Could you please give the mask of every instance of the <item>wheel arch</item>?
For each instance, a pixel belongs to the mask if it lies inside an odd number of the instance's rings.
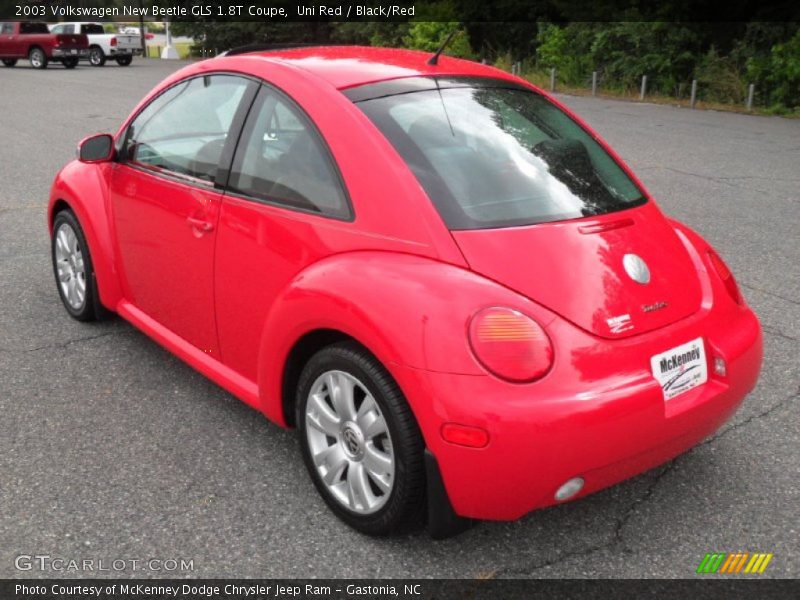
[[[283,375],[281,381],[281,401],[283,420],[287,426],[292,427],[296,426],[295,419],[296,390],[303,368],[312,356],[324,348],[337,343],[348,342],[356,344],[369,353],[367,348],[357,340],[349,335],[335,329],[316,329],[306,333],[295,342],[289,352],[283,368]]]
[[[47,224],[49,235],[53,236],[53,225],[56,215],[63,210],[71,210],[75,215],[84,233],[89,248],[100,304],[113,312],[122,296],[118,278],[114,263],[114,249],[111,230],[105,207],[108,183],[104,172],[106,165],[87,165],[74,161],[66,166],[57,176],[52,188],[47,213]]]

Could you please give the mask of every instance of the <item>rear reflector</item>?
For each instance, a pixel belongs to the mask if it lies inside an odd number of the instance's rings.
[[[482,448],[489,444],[489,434],[484,429],[453,423],[447,423],[442,426],[441,431],[442,438],[446,441],[453,444],[475,448]]]

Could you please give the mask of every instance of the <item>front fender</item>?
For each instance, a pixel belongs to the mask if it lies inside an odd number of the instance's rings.
[[[76,215],[84,232],[90,250],[100,302],[108,309],[113,311],[122,297],[114,259],[115,254],[107,201],[110,177],[113,167],[113,163],[87,164],[72,160],[57,175],[51,188],[47,216],[47,226],[52,237],[54,210],[62,203],[66,203]]]
[[[471,353],[467,337],[468,322],[475,312],[487,306],[503,305],[525,312],[545,327],[554,319],[553,314],[517,293],[465,269],[424,257],[390,252],[359,251],[329,257],[309,267],[295,277],[274,303],[265,321],[259,355],[259,386],[261,409],[269,418],[285,426],[287,422],[282,407],[281,384],[287,359],[294,345],[306,334],[319,329],[337,330],[353,338],[370,350],[391,373],[397,365],[436,372],[481,375],[486,373]]]

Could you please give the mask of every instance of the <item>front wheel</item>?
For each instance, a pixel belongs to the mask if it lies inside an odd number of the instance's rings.
[[[17,59],[3,59],[2,61],[3,65],[10,68],[10,67],[14,67],[17,63]]]
[[[372,535],[385,535],[417,526],[422,522],[425,496],[424,444],[416,421],[402,393],[390,375],[377,359],[355,343],[341,343],[324,348],[311,358],[302,371],[297,389],[296,420],[304,461],[314,483],[324,500],[338,517],[359,531]]]
[[[90,49],[89,54],[89,62],[92,66],[99,67],[104,66],[106,59],[105,55],[103,51],[100,47],[95,46]]]
[[[42,49],[38,48],[34,48],[30,50],[28,57],[31,67],[38,69],[43,69],[47,68],[48,62],[47,57]]]
[[[56,215],[53,226],[52,251],[53,268],[60,297],[68,313],[78,321],[91,321],[96,319],[95,302],[96,297],[92,261],[82,228],[74,214],[69,210],[63,210]]]
[[[68,59],[63,59],[62,63],[65,68],[68,69],[73,69],[78,65],[79,59],[77,58],[66,58]]]
[[[116,62],[117,62],[119,66],[128,66],[132,63],[132,59],[133,59],[132,55],[123,55],[116,57]]]

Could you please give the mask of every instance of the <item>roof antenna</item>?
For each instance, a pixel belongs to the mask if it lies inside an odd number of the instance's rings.
[[[455,29],[451,31],[442,44],[433,56],[431,56],[427,62],[428,65],[434,66],[438,65],[438,61],[439,57],[448,45],[452,39],[459,30]]]

